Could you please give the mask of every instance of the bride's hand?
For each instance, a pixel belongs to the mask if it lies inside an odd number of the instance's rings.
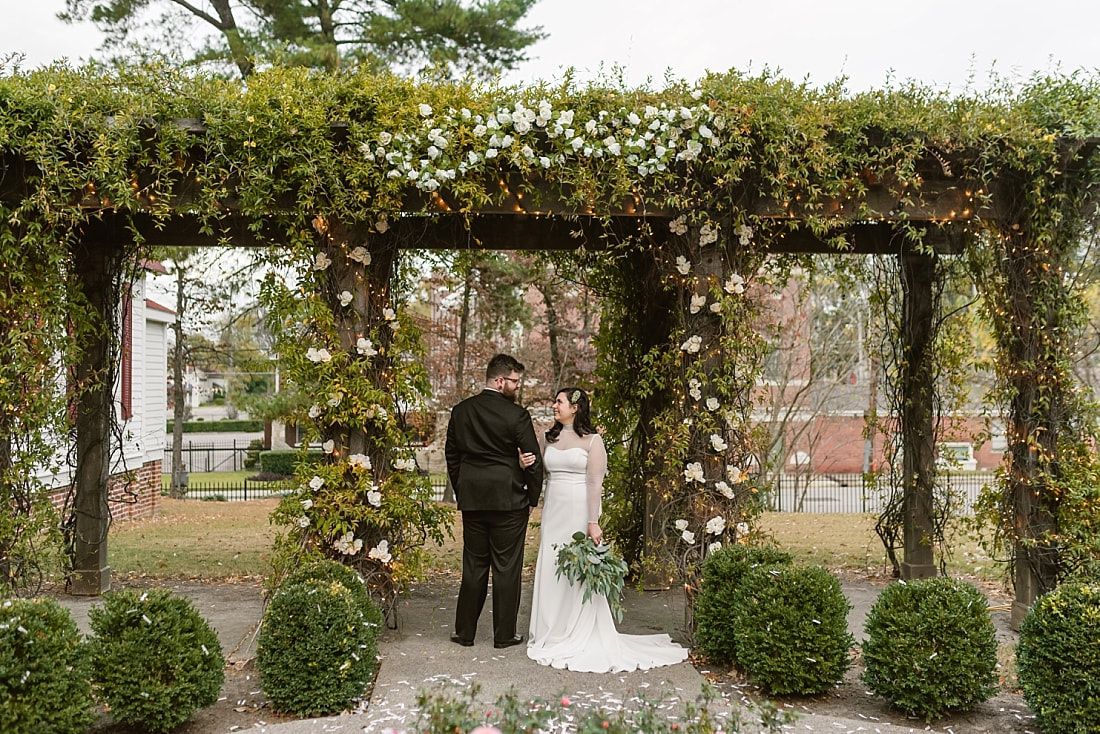
[[[598,523],[589,523],[587,533],[590,538],[598,545],[602,543],[603,537],[603,533]]]
[[[535,463],[537,457],[532,453],[526,453],[521,449],[516,449],[519,453],[519,463],[522,469],[526,469]]]

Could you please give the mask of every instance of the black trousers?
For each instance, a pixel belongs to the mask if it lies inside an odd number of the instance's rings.
[[[486,599],[490,569],[493,581],[493,614],[494,642],[510,641],[515,635],[519,608],[525,539],[530,510],[525,509],[508,511],[463,511],[463,569],[456,611],[455,632],[461,640],[472,642],[476,634],[477,624]]]

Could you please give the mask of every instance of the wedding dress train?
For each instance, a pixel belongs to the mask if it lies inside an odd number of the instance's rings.
[[[540,664],[582,672],[620,672],[676,664],[687,658],[688,650],[674,643],[667,634],[631,635],[618,633],[607,598],[594,594],[582,604],[583,590],[580,585],[572,586],[564,576],[557,577],[556,546],[570,542],[575,531],[585,532],[590,517],[598,517],[599,495],[606,466],[606,456],[598,435],[579,437],[569,431],[563,431],[559,444],[550,444],[544,451],[544,462],[550,477],[544,496],[539,551],[536,565],[528,648],[528,656]],[[589,466],[589,454],[592,447],[593,460],[602,459],[602,466]]]

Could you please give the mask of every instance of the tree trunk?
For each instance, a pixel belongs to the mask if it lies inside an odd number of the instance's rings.
[[[470,303],[473,286],[474,275],[472,269],[466,273],[463,285],[463,295],[459,323],[459,330],[454,378],[455,390],[455,401],[460,400],[464,392],[464,379],[466,356],[466,350],[468,337],[470,317]]]

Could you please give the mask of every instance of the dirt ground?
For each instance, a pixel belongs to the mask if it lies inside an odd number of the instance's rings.
[[[1008,628],[1007,596],[988,589],[1006,673],[1002,677],[1002,687],[998,695],[969,712],[958,714],[927,724],[923,720],[908,718],[885,701],[870,694],[858,679],[861,669],[858,648],[853,653],[853,664],[842,684],[827,694],[815,697],[771,699],[785,708],[796,712],[840,717],[865,722],[864,730],[874,732],[877,724],[890,724],[918,731],[938,731],[959,734],[970,733],[1027,734],[1038,731],[1033,718],[1014,684],[1011,657],[1017,635]],[[191,720],[175,730],[172,734],[220,734],[224,732],[259,731],[270,725],[295,719],[275,713],[264,694],[254,658],[246,655],[228,666],[220,698],[213,706],[197,712]],[[696,667],[723,695],[735,700],[760,700],[760,691],[734,670],[708,665],[706,661],[693,660]],[[854,605],[850,622],[862,625],[862,617],[885,581],[874,577],[844,576],[843,583]],[[139,734],[139,730],[111,723],[107,712],[102,712],[99,721],[90,734]],[[186,591],[201,609],[204,605],[202,584]],[[442,575],[427,583],[456,584],[452,575]],[[386,644],[385,635],[380,643],[384,654]],[[796,723],[796,730],[810,728]],[[146,580],[138,583],[148,585],[153,582]],[[255,594],[261,591],[255,584]]]

